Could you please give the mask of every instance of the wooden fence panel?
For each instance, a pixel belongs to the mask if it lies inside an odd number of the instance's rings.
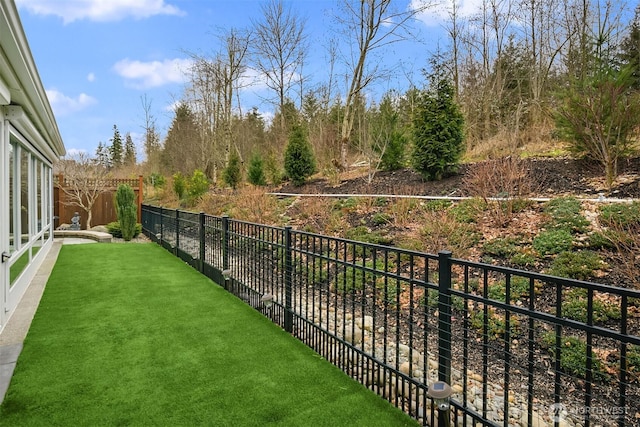
[[[92,216],[91,226],[101,225],[105,225],[111,222],[117,221],[117,214],[115,206],[115,195],[117,188],[120,184],[127,184],[132,187],[136,195],[137,202],[138,222],[141,222],[141,206],[143,198],[143,179],[141,175],[136,179],[114,179],[108,180],[108,184],[95,202],[91,212]],[[63,175],[57,175],[54,184],[54,215],[56,218],[55,224],[56,228],[62,224],[72,224],[71,219],[77,211],[81,218],[80,224],[82,229],[86,229],[87,213],[81,208],[69,202],[69,198],[62,189],[61,186],[66,184]]]

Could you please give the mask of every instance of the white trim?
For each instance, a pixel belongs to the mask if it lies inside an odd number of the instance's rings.
[[[9,88],[9,87],[4,81],[0,75],[0,105],[9,105],[11,101],[11,94]]]
[[[7,184],[9,179],[8,154],[9,148],[9,134],[7,122],[5,122],[3,112],[0,110],[0,184],[0,223],[0,253],[9,253],[9,209],[5,208],[9,206],[9,193]],[[0,263],[0,330],[2,330],[6,324],[8,317],[5,312],[10,276],[10,268],[8,262]]]

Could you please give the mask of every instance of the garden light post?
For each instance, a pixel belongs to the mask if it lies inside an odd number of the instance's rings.
[[[450,427],[450,398],[452,391],[448,383],[441,381],[436,381],[429,386],[427,395],[433,399],[438,411],[438,427]]]
[[[269,314],[269,318],[271,318],[271,308],[273,304],[274,300],[274,296],[270,293],[266,293],[261,297],[261,301],[265,309],[266,312],[267,310]]]
[[[226,269],[222,271],[222,272],[224,279],[224,286],[225,290],[229,291],[229,285],[231,277],[231,271],[230,269]]]

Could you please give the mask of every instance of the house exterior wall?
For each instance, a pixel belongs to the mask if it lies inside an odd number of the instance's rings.
[[[2,257],[0,264],[0,331],[4,328],[53,242],[53,164],[65,151],[49,102],[36,68],[13,0],[0,1],[0,250]]]

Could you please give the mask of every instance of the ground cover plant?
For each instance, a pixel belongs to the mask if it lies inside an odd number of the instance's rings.
[[[361,425],[414,425],[410,418],[351,379],[280,329],[266,318],[159,247],[152,244],[96,244],[63,247],[28,335],[7,395],[0,409],[0,426],[83,425],[291,425],[308,426]]]

